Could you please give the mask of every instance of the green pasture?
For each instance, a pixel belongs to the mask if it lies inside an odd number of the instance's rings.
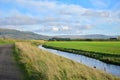
[[[120,42],[116,41],[117,42],[113,41],[105,41],[101,42],[95,41],[91,42],[83,41],[55,41],[51,42],[48,42],[47,44],[48,46],[59,47],[72,49],[76,49],[88,51],[99,52],[113,54],[120,54]]]

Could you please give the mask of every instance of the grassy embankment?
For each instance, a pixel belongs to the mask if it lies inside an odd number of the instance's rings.
[[[35,46],[30,44],[31,43],[22,42],[18,42],[16,43],[15,44],[15,48],[14,52],[16,56],[18,61],[22,64],[25,71],[29,78],[27,79],[32,80],[119,80],[119,78],[115,78],[115,77],[109,74],[107,74],[103,72],[97,70],[93,68],[90,68],[86,66],[73,61],[56,55],[40,49]]]
[[[95,41],[91,42],[83,41],[79,42],[81,41],[68,41],[70,42],[64,41],[58,42],[57,40],[56,42],[54,41],[52,42],[48,42],[48,43],[44,45],[44,47],[51,48],[63,51],[70,52],[77,54],[81,54],[86,56],[91,57],[98,59],[107,63],[110,63],[120,65],[120,42],[116,41],[118,42],[112,41],[113,42],[107,41],[108,42],[102,41],[104,42]]]

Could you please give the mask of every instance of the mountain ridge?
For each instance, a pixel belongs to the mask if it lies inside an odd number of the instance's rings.
[[[19,39],[28,40],[33,39],[37,39],[35,40],[40,39],[48,40],[50,37],[51,36],[48,36],[37,34],[33,32],[27,31],[21,31],[13,29],[6,29],[0,28],[0,38],[5,37],[3,38],[8,38]]]
[[[43,35],[28,31],[21,31],[13,29],[8,29],[0,28],[0,38],[9,38],[18,39],[29,40],[33,39],[38,40],[39,39],[48,40],[55,37],[58,38],[63,38],[78,39],[107,39],[112,38],[116,38],[119,36],[113,36],[100,34],[96,34],[82,35],[61,35],[51,36]]]

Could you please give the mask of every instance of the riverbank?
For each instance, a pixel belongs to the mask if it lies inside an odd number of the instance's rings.
[[[47,50],[47,51],[57,55],[60,56],[67,58],[74,61],[85,65],[96,69],[99,70],[106,71],[104,72],[112,74],[119,77],[120,77],[120,71],[119,73],[120,67],[119,65],[108,64],[99,60],[89,57],[83,55],[75,54],[67,52],[61,51],[54,49],[53,49],[42,47],[42,45],[41,45],[37,47],[41,48],[39,49]]]
[[[59,47],[51,46],[47,45],[43,45],[43,47],[48,48],[54,49],[58,50],[72,53],[77,54],[83,55],[94,58],[107,63],[118,65],[120,65],[120,55],[118,54],[109,54],[97,52],[89,51],[79,50],[81,49],[77,50],[79,49],[74,49]]]
[[[16,49],[18,53],[17,53],[20,58],[20,60],[19,61],[24,65],[26,70],[28,74],[31,79],[32,80],[109,80],[107,79],[112,80],[119,80],[119,78],[117,78],[114,76],[110,74],[108,74],[104,72],[97,70],[93,68],[88,67],[79,63],[73,61],[51,53],[44,50],[40,49],[35,46],[32,45],[32,44],[24,42],[17,42],[16,44],[15,42]]]

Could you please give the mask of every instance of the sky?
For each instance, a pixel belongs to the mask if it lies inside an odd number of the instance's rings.
[[[0,28],[14,29],[24,31],[31,31],[39,34],[48,35],[82,35],[95,34],[114,35],[120,35],[120,0],[0,0]]]

